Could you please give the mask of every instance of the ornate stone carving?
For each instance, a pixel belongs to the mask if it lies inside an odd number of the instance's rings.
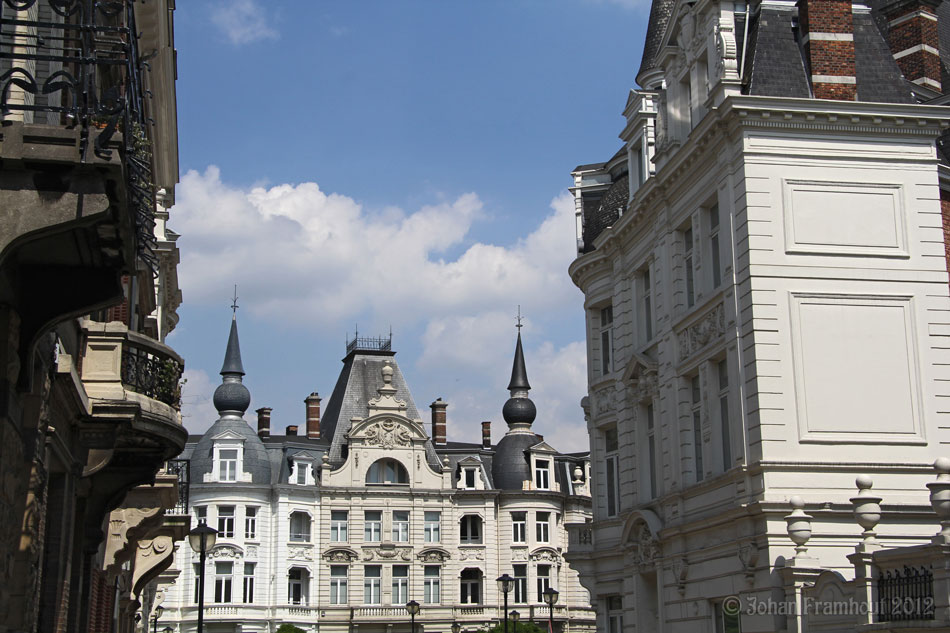
[[[254,545],[249,545],[246,549],[246,554],[247,558],[255,559],[258,555],[258,546]]]
[[[637,535],[637,555],[641,564],[646,565],[650,565],[654,564],[656,559],[659,555],[659,547],[652,535],[647,525],[645,523],[640,526]]]
[[[561,561],[561,557],[556,553],[547,549],[546,549],[530,553],[530,560],[555,563],[559,565]]]
[[[681,595],[685,595],[686,585],[686,580],[688,572],[689,564],[686,558],[677,558],[672,561],[671,566],[672,573],[677,585],[678,590]]]
[[[215,547],[206,554],[209,559],[231,559],[238,560],[243,558],[243,553],[241,549],[230,545],[221,545]]]
[[[657,398],[659,394],[659,388],[657,372],[654,370],[650,370],[644,372],[638,381],[639,394],[641,402],[649,402]]]
[[[407,429],[392,419],[387,419],[370,426],[365,432],[366,442],[367,445],[378,446],[389,449],[399,446],[406,447],[411,444],[411,435]]]
[[[617,409],[615,399],[615,390],[613,385],[609,385],[593,393],[594,395],[594,401],[597,415],[602,415]]]
[[[329,562],[350,562],[355,560],[359,557],[356,553],[345,549],[332,549],[334,550],[329,550],[323,554],[323,559]]]
[[[485,561],[485,551],[481,548],[475,549],[467,548],[465,549],[460,549],[459,556],[460,560],[465,561],[470,560]]]
[[[738,547],[737,556],[745,571],[746,580],[751,585],[753,584],[755,575],[755,569],[759,556],[759,547],[752,541],[744,543],[740,543]]]
[[[717,73],[721,78],[728,79],[738,79],[737,45],[734,30],[734,26],[731,21],[723,20],[717,20],[714,26],[716,46],[718,56],[717,67]]]
[[[449,559],[450,557],[449,553],[441,550],[429,549],[421,552],[417,555],[417,559],[422,562],[439,563],[443,562]]]
[[[521,562],[526,562],[528,559],[528,554],[527,550],[523,548],[517,549],[512,549],[512,561]]]
[[[411,561],[412,557],[412,548],[398,548],[390,546],[381,546],[377,547],[363,548],[362,555],[364,561],[380,560],[385,561],[401,560],[404,561]]]
[[[680,360],[684,360],[713,341],[723,336],[725,331],[724,312],[722,304],[718,304],[697,322],[678,333],[679,353]]]
[[[175,550],[173,538],[169,535],[163,534],[151,539],[139,541],[134,566],[132,585],[133,593],[138,597],[147,584],[172,564]]]
[[[288,548],[288,558],[296,560],[305,560],[310,561],[314,560],[314,555],[313,548],[309,546],[292,546]]]

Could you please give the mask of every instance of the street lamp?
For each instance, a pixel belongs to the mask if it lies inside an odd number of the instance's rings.
[[[451,629],[452,633],[460,633],[461,629],[461,624],[457,622],[453,622],[451,626]]]
[[[218,532],[214,529],[208,526],[202,521],[198,526],[188,533],[189,543],[193,551],[200,554],[199,573],[199,586],[198,609],[197,633],[203,633],[203,614],[204,598],[205,564],[207,551],[214,546]]]
[[[163,606],[156,606],[153,611],[152,626],[152,632],[157,633],[157,621],[161,616],[163,612]]]
[[[559,597],[559,592],[550,587],[543,591],[543,600],[549,607],[549,624],[550,632],[553,633],[553,609]]]
[[[173,629],[174,630],[171,626],[167,626],[163,628],[162,633],[173,633]]]
[[[498,586],[504,597],[504,633],[508,633],[508,594],[511,590],[514,579],[506,573],[498,578],[497,577]]]
[[[406,608],[411,617],[411,633],[415,633],[415,624],[414,626],[415,616],[420,612],[420,607],[419,603],[413,600],[406,603]]]
[[[520,613],[516,610],[512,610],[510,613],[510,618],[514,626],[513,626],[515,633],[517,633],[518,627],[518,623],[520,619]]]

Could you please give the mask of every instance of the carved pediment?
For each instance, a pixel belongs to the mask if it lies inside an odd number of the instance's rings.
[[[374,547],[362,547],[362,559],[365,561],[411,561],[412,557],[412,547],[397,547],[392,544],[385,543]]]
[[[221,441],[233,441],[244,442],[245,438],[235,432],[231,430],[227,430],[211,438],[214,442]]]
[[[562,559],[559,553],[552,548],[544,547],[533,550],[529,555],[529,560],[536,561],[548,562],[560,565]]]
[[[242,548],[232,545],[217,545],[207,553],[207,558],[212,559],[242,559],[244,555],[244,552]]]
[[[353,549],[336,547],[328,550],[323,553],[322,557],[325,561],[332,562],[350,562],[355,561],[359,558],[359,554]]]
[[[440,548],[427,548],[417,554],[417,559],[422,562],[440,563],[448,560],[452,557],[449,552]]]
[[[543,441],[539,443],[528,448],[528,450],[532,452],[540,452],[556,454],[558,452],[548,444]]]

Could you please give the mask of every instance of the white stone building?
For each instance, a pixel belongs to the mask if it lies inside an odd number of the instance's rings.
[[[207,560],[204,627],[210,633],[229,631],[272,631],[286,622],[308,631],[409,631],[408,601],[420,603],[416,631],[447,631],[455,621],[468,631],[502,619],[504,599],[494,579],[506,573],[515,579],[507,604],[523,618],[546,623],[550,613],[539,593],[551,586],[561,592],[553,613],[557,631],[592,631],[594,625],[588,594],[562,556],[567,546],[566,524],[590,520],[590,500],[586,485],[589,470],[588,453],[560,454],[530,429],[536,409],[530,400],[519,334],[506,417],[510,429],[497,446],[491,446],[490,423],[484,421],[481,445],[446,441],[446,402],[433,401],[431,435],[419,414],[387,339],[356,339],[349,345],[340,377],[321,418],[319,395],[306,398],[306,433],[297,434],[297,426],[288,426],[286,436],[270,435],[270,408],[259,409],[257,433],[242,419],[251,399],[243,383],[236,324],[232,324],[221,384],[213,397],[221,417],[201,438],[191,438],[183,456],[191,460],[191,513],[220,532]],[[165,589],[163,623],[182,633],[196,631],[198,555],[179,547],[180,582]]]
[[[569,272],[586,297],[589,394],[584,403],[591,437],[594,525],[570,526],[577,547],[569,553],[596,605],[599,631],[794,631],[798,621],[776,613],[729,613],[723,603],[795,595],[795,565],[855,575],[850,559],[861,531],[852,515],[855,477],[869,474],[885,504],[878,537],[884,549],[928,542],[936,520],[926,496],[935,458],[947,452],[948,435],[948,289],[935,142],[950,118],[947,108],[925,101],[939,96],[941,67],[920,77],[912,60],[929,69],[937,42],[906,40],[928,36],[950,5],[932,2],[824,0],[727,2],[711,0],[654,0],[638,80],[624,110],[623,148],[606,163],[582,165],[574,171],[579,253]],[[796,556],[785,523],[797,494],[811,518],[810,562]]]

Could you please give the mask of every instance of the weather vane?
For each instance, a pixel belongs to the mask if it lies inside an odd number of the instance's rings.
[[[237,300],[238,299],[237,292],[237,287],[235,283],[234,288],[234,293],[231,308],[232,306],[233,315],[236,319],[236,311],[238,307]]]
[[[522,319],[520,307],[519,303],[518,308],[517,322],[516,326],[519,330],[519,334],[520,333],[520,329],[523,327],[522,323]]]

